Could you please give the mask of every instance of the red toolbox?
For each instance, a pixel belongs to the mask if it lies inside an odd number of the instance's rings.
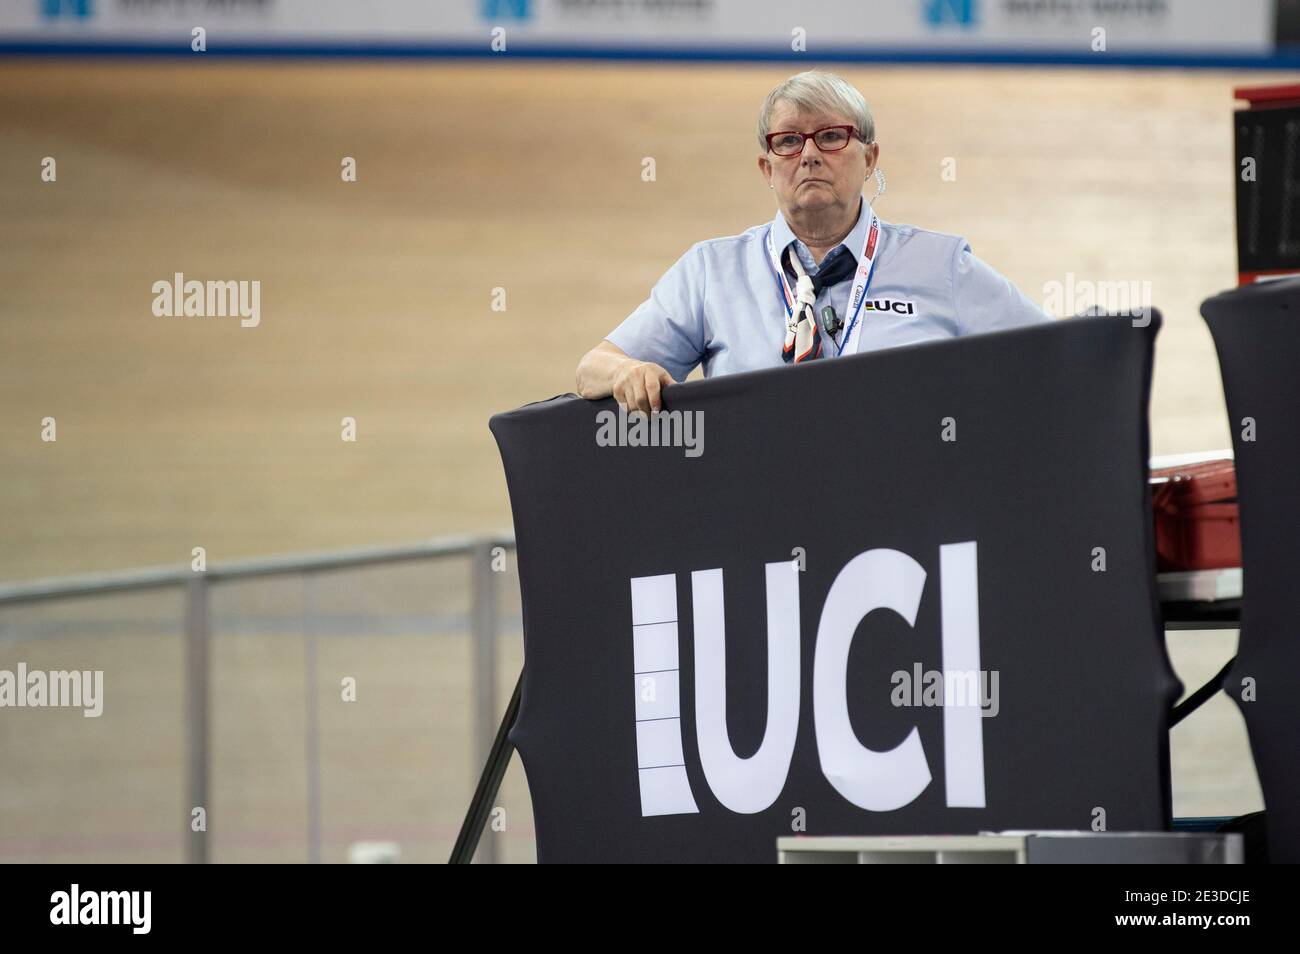
[[[1157,569],[1162,572],[1241,567],[1241,551],[1235,468],[1233,460],[1222,459],[1159,469],[1151,471],[1151,487],[1155,516]]]

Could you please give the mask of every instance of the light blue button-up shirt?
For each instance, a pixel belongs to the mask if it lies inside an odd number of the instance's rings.
[[[781,366],[787,319],[783,294],[764,242],[770,227],[778,256],[792,243],[809,276],[818,272],[811,253],[778,212],[773,221],[736,235],[697,242],[656,282],[649,297],[606,338],[632,357],[661,365],[680,382],[701,362],[706,377]],[[874,269],[859,318],[857,353],[925,341],[986,332],[1047,321],[1051,318],[994,269],[972,254],[970,245],[962,237],[881,221]],[[847,324],[851,278],[822,290],[816,301],[816,315],[829,303]],[[861,200],[858,221],[843,243],[855,260],[862,251],[871,215],[867,203]],[[823,358],[835,358],[846,331],[840,330],[833,344],[823,333]]]

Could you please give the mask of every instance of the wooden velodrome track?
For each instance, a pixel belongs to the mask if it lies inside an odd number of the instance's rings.
[[[182,562],[201,544],[212,561],[509,527],[509,503],[487,420],[492,413],[572,389],[576,360],[643,299],[652,283],[695,240],[738,232],[773,216],[773,200],[755,168],[755,110],[790,66],[656,65],[53,62],[12,60],[0,65],[0,481],[0,581]],[[1156,454],[1230,446],[1216,363],[1198,303],[1235,282],[1230,88],[1280,80],[1260,73],[843,67],[874,107],[889,191],[878,207],[884,218],[966,235],[977,252],[1039,301],[1052,280],[1147,281],[1166,321],[1157,349],[1151,447]],[[106,668],[110,695],[101,721],[49,710],[0,714],[0,861],[179,858],[184,770],[176,631],[6,643],[0,611],[0,667]],[[470,789],[466,641],[381,638],[322,651],[322,681],[357,672],[373,701],[364,718],[325,711],[326,860],[340,860],[351,839],[396,837],[409,860],[444,858]],[[227,713],[215,728],[214,803],[224,807],[217,860],[302,859],[302,647],[253,635],[230,638],[216,660],[216,692]],[[1175,814],[1229,814],[1261,807],[1240,718],[1223,696],[1174,732]],[[180,270],[187,278],[261,281],[261,326],[244,330],[234,319],[154,318],[151,284]],[[1175,666],[1191,690],[1232,653],[1232,634],[1189,633],[1169,638]],[[514,834],[505,856],[529,856],[527,796],[515,768],[506,789]],[[342,157],[356,157],[358,182],[340,181]],[[358,441],[340,441],[342,417],[357,418]],[[57,419],[57,443],[39,440],[44,417]],[[57,182],[40,181],[44,156],[57,159]],[[506,289],[506,311],[491,310],[492,288]],[[656,159],[656,181],[642,181],[642,158]],[[944,159],[956,159],[956,181],[940,178]],[[503,659],[503,684],[519,654]]]

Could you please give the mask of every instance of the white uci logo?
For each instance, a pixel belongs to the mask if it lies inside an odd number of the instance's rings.
[[[893,549],[872,549],[852,558],[835,578],[823,606],[815,644],[813,682],[815,735],[821,769],[832,786],[852,804],[869,811],[890,811],[909,805],[933,780],[917,727],[894,749],[879,752],[862,745],[850,725],[846,681],[850,646],[860,622],[875,609],[890,610],[914,626],[927,573],[911,556]],[[726,722],[725,648],[722,569],[692,572],[697,744],[704,776],[717,800],[731,811],[749,815],[770,808],[784,788],[798,732],[800,689],[800,643],[799,576],[789,561],[766,564],[768,673],[766,730],[760,747],[750,758],[737,758],[730,743]],[[643,816],[699,812],[685,770],[680,721],[676,576],[666,575],[631,578],[639,782]],[[953,673],[980,672],[976,545],[974,540],[939,547],[943,671]],[[985,782],[981,709],[977,698],[967,704],[943,706],[945,801],[949,807],[985,808]]]

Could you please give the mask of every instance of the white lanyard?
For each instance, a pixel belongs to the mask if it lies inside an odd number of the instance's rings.
[[[877,215],[872,209],[863,249],[857,260],[858,266],[850,292],[849,302],[852,315],[844,334],[842,344],[836,344],[837,352],[841,354],[849,347],[853,333],[856,327],[873,272],[878,245],[879,229]],[[793,308],[796,299],[790,288],[785,274],[775,250],[770,225],[766,237],[766,244],[772,268],[780,283],[787,319],[794,319]],[[815,313],[811,317],[815,327],[818,323]]]

